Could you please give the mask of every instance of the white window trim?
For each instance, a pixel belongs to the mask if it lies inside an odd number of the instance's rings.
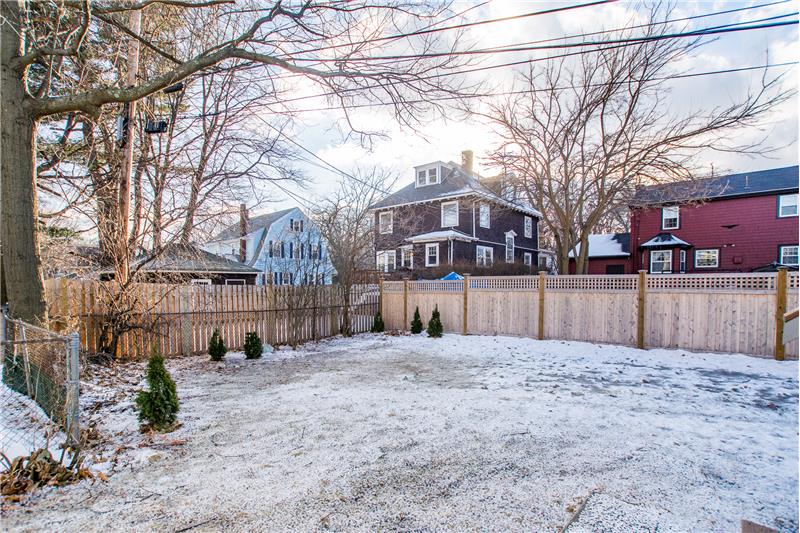
[[[456,201],[442,202],[440,208],[440,217],[441,227],[457,227],[459,224],[459,201],[455,200]],[[455,219],[455,224],[445,224],[445,206],[450,206],[454,204],[456,208]]]
[[[800,207],[798,207],[798,194],[793,194],[778,195],[778,218],[786,218],[797,217],[800,211]],[[784,198],[794,197],[795,214],[782,215],[783,202]]]
[[[441,182],[441,177],[443,170],[440,164],[438,164],[415,168],[415,187],[418,188],[437,184]],[[420,173],[425,172],[424,183],[420,183]]]
[[[666,207],[662,207],[661,222],[661,230],[680,229],[680,210],[679,206],[668,206]],[[668,210],[672,210],[675,209],[675,217],[669,217],[669,219],[675,218],[675,226],[666,227],[665,222],[667,218],[665,215]]]
[[[410,258],[409,264],[407,268],[413,270],[413,260],[414,262],[413,246],[409,245],[401,247],[400,255],[400,267],[406,268],[404,257],[407,252]]]
[[[379,212],[378,216],[379,232],[381,234],[393,234],[393,211],[389,210],[390,211],[383,211]],[[388,231],[384,231],[383,226],[382,219],[384,215],[388,215],[389,219],[388,227]]]
[[[494,248],[490,246],[476,245],[476,266],[489,267],[493,266],[494,262],[493,252]],[[484,257],[487,250],[489,251],[490,260],[490,264],[486,265],[485,263],[482,265],[478,258]]]
[[[395,250],[381,250],[376,253],[376,265],[379,270],[383,272],[391,272],[397,269],[397,259]],[[381,264],[381,259],[384,257],[392,257],[393,269],[389,270],[389,262],[385,261]]]
[[[524,252],[524,257],[523,261],[525,266],[532,266],[532,253],[530,252]]]
[[[193,285],[211,285],[212,283],[210,278],[196,278],[198,279],[194,279],[190,280],[190,284]]]
[[[533,222],[532,217],[528,216],[524,216],[524,234],[525,238],[532,238],[533,232]]]
[[[696,249],[694,253],[694,265],[695,269],[704,269],[719,268],[719,263],[720,253],[719,249],[715,249]],[[698,265],[698,252],[711,252],[715,252],[715,261],[714,265]]]
[[[679,272],[681,273],[685,273],[686,271],[686,251],[684,250],[680,250],[679,253]]]
[[[784,249],[789,248],[793,248],[797,249],[800,254],[800,248],[796,245],[781,245],[783,246],[779,246],[779,263],[785,265],[798,265],[798,263],[788,263],[784,262]],[[797,255],[799,254],[794,254]]]
[[[649,264],[649,272],[652,274],[661,274],[672,273],[672,262],[673,258],[672,254],[672,250],[651,250],[649,258],[650,259]],[[667,253],[669,257],[668,263],[669,267],[669,270],[665,272],[654,272],[652,267],[653,263],[653,253]]]
[[[439,243],[427,243],[425,246],[425,267],[432,267],[439,266],[440,259],[439,256]],[[429,260],[430,257],[429,250],[434,249],[436,250],[436,262],[432,264]]]
[[[479,205],[479,227],[484,228],[490,229],[491,225],[491,208],[489,203],[485,202],[481,202]],[[485,207],[486,211],[486,223],[484,226],[483,220],[482,211]]]
[[[235,286],[236,285],[246,285],[246,281],[242,279],[226,279],[225,281],[225,285]]]
[[[516,236],[514,232],[506,232],[505,253],[505,263],[514,263],[515,241],[515,236]],[[510,254],[510,261],[509,258],[509,246],[508,241],[509,237],[511,239]]]

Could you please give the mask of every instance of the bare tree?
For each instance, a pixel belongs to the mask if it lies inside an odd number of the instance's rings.
[[[351,321],[350,312],[354,287],[363,280],[363,271],[374,269],[375,261],[372,227],[372,213],[368,211],[369,206],[381,198],[397,179],[391,172],[383,169],[374,168],[367,170],[356,170],[353,175],[344,177],[337,190],[320,202],[312,214],[315,223],[327,243],[329,256],[336,273],[336,279],[342,293],[343,317],[341,331],[346,336],[351,335]]]
[[[649,10],[649,23],[642,39],[623,45],[600,46],[598,50],[582,54],[577,59],[563,57],[549,61],[541,68],[532,67],[522,77],[525,93],[491,106],[488,114],[503,140],[489,158],[495,166],[515,176],[533,206],[543,213],[544,233],[551,236],[556,247],[560,272],[568,272],[570,250],[575,254],[578,274],[587,272],[588,236],[606,221],[614,225],[614,214],[625,208],[637,185],[692,178],[697,174],[696,154],[705,149],[754,153],[765,151],[760,144],[737,144],[732,134],[756,124],[769,112],[796,93],[780,89],[781,77],[767,79],[765,72],[760,86],[736,102],[678,116],[670,105],[668,84],[677,62],[689,56],[704,41],[663,38],[675,28],[662,23],[669,15],[661,6]],[[634,38],[634,32],[629,30],[614,38]]]
[[[384,2],[305,2],[290,8],[279,1],[266,5],[255,1],[207,0],[194,3],[177,0],[143,0],[127,3],[92,1],[30,2],[20,0],[0,4],[0,45],[2,105],[2,213],[0,232],[3,248],[1,278],[4,297],[10,302],[12,313],[27,320],[46,320],[46,310],[36,222],[37,212],[37,125],[44,117],[59,117],[74,113],[97,118],[105,106],[139,101],[195,74],[237,60],[261,67],[265,77],[282,80],[305,78],[319,85],[343,110],[357,102],[391,102],[397,119],[406,124],[416,124],[422,112],[439,109],[439,97],[458,95],[458,79],[439,76],[465,62],[457,56],[425,55],[442,47],[453,51],[458,45],[457,41],[442,42],[437,34],[416,34],[408,38],[418,56],[407,60],[377,60],[376,50],[396,44],[396,39],[376,39],[404,28],[416,29],[441,10],[392,0]],[[123,64],[121,42],[135,43],[168,61],[162,71],[129,86],[127,69],[107,69],[108,64]],[[162,12],[165,20],[186,19],[178,40],[183,46],[170,48],[161,40],[151,39],[128,26],[124,16],[141,9],[145,17]],[[127,206],[129,183],[120,183],[118,205]],[[95,74],[88,77],[80,66],[84,57],[93,59],[85,66]],[[121,208],[121,222],[127,227],[127,209]],[[121,245],[129,256],[127,237]],[[277,112],[287,108],[274,101]],[[215,32],[199,31],[212,26]]]

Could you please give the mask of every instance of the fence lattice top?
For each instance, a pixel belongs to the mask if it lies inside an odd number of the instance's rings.
[[[669,291],[697,290],[710,291],[774,291],[776,287],[776,273],[745,273],[741,274],[688,274],[652,275],[647,277],[647,290],[670,292]]]
[[[716,274],[681,274],[647,275],[647,290],[657,292],[684,291],[714,291],[774,292],[776,288],[776,273],[718,273]],[[549,291],[627,292],[638,291],[639,275],[590,275],[546,276],[545,289]],[[539,287],[539,276],[480,276],[469,278],[469,290],[516,291],[537,291]],[[427,280],[429,281],[407,281],[408,292],[455,293],[463,293],[464,281]],[[404,289],[404,281],[387,281],[382,284],[385,293],[402,293]],[[796,290],[800,287],[800,274],[796,272],[789,272],[787,284],[789,289]]]

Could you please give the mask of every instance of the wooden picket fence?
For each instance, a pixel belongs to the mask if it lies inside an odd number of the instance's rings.
[[[130,321],[138,327],[121,335],[116,355],[121,358],[135,359],[145,357],[154,346],[166,356],[196,354],[205,352],[214,329],[219,329],[229,349],[240,349],[247,332],[256,331],[263,342],[274,346],[301,343],[339,334],[344,319],[345,307],[349,308],[351,331],[355,333],[369,331],[378,308],[378,284],[365,284],[354,286],[348,307],[341,289],[338,285],[312,286],[219,286],[140,283],[132,286],[125,301],[133,310]],[[79,331],[83,350],[93,353],[99,351],[104,328],[108,325],[115,286],[113,282],[60,279],[47,280],[45,284],[50,315],[57,329]]]
[[[547,339],[572,340],[646,347],[682,348],[686,350],[742,353],[766,356],[798,358],[798,340],[783,344],[784,313],[798,308],[798,272],[775,273],[648,275],[642,271],[638,275],[534,276],[497,277],[467,277],[462,281],[386,281],[381,284],[381,308],[387,328],[406,330],[418,305],[423,321],[428,320],[435,306],[439,309],[445,331],[464,334],[510,335]]]

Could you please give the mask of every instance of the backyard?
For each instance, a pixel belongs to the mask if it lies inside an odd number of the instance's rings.
[[[4,503],[4,528],[14,531],[98,531],[417,530],[620,531],[733,531],[744,518],[784,531],[797,531],[798,364],[738,355],[689,353],[681,350],[640,350],[616,346],[504,337],[446,335],[442,340],[415,336],[364,335],[309,344],[297,351],[281,350],[252,361],[232,353],[219,365],[202,356],[168,360],[181,399],[180,428],[168,435],[140,435],[133,405],[134,392],[143,386],[142,363],[90,368],[82,385],[82,408],[96,438],[90,459],[92,469],[109,477],[58,489],[42,489],[25,501]]]

